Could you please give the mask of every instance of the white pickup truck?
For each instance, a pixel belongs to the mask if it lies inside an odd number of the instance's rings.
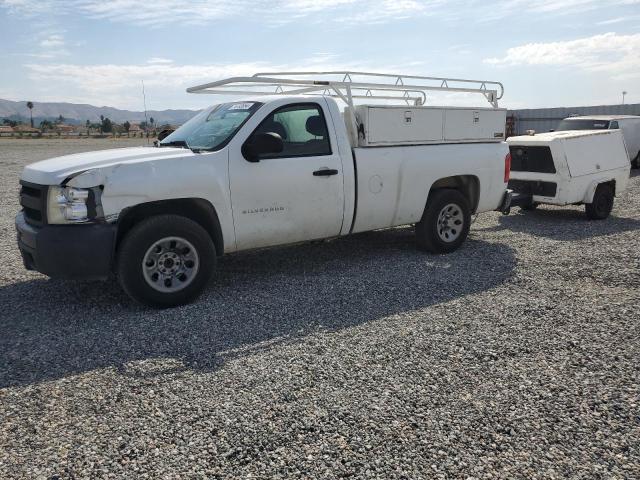
[[[22,173],[20,200],[23,208],[16,218],[19,245],[26,268],[54,277],[103,279],[115,272],[124,290],[136,300],[152,306],[165,307],[188,303],[202,291],[215,268],[217,255],[345,235],[415,223],[417,246],[434,253],[452,252],[464,242],[474,213],[496,210],[508,211],[510,196],[506,189],[509,175],[510,155],[504,139],[505,111],[496,106],[503,86],[492,82],[342,72],[338,81],[333,72],[309,74],[267,74],[229,79],[189,89],[193,92],[252,95],[250,99],[222,103],[204,110],[154,147],[123,148],[70,155],[29,164]],[[491,102],[491,108],[423,107],[422,103],[428,90],[479,93]],[[354,99],[393,101],[397,105],[355,106]],[[333,97],[346,103],[344,114]],[[356,81],[357,75],[378,81]]]

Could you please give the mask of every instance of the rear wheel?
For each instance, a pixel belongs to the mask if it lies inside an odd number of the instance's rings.
[[[125,292],[138,302],[155,307],[165,308],[185,304],[196,298],[201,292],[210,278],[216,263],[215,247],[208,233],[197,223],[187,218],[177,215],[161,215],[148,218],[133,227],[124,238],[118,252],[117,272],[120,283]]]
[[[465,196],[457,190],[447,189],[433,191],[431,194],[421,220],[415,227],[416,239],[419,248],[434,253],[451,253],[460,247],[467,237],[470,228],[471,218],[469,203]]]
[[[610,214],[612,210],[614,201],[614,191],[610,184],[602,184],[597,187],[591,204],[585,204],[585,209],[587,217],[592,220],[599,220],[606,219]]]

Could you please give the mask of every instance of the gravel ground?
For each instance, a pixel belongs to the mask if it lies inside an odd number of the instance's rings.
[[[15,243],[13,218],[17,210],[18,177],[24,164],[54,155],[120,145],[110,140],[1,141],[0,146],[0,244],[2,264],[0,271],[0,478],[413,478],[618,478],[640,478],[640,264],[640,175],[632,178],[629,190],[617,200],[613,217],[603,222],[586,222],[582,208],[542,208],[537,212],[480,215],[464,248],[450,256],[432,256],[415,251],[411,228],[364,234],[331,242],[229,256],[221,261],[219,274],[196,304],[165,311],[148,311],[134,304],[113,284],[52,281],[23,269]]]

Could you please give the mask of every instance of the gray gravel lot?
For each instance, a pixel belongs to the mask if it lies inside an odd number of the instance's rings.
[[[416,251],[410,228],[363,234],[335,241],[223,257],[219,274],[196,304],[165,311],[146,310],[132,303],[113,283],[78,283],[54,281],[23,269],[15,242],[13,219],[17,211],[18,174],[25,164],[54,155],[123,145],[112,140],[0,140],[0,307],[0,478],[383,478],[607,478],[640,478],[640,176],[633,177],[629,191],[617,199],[613,217],[603,222],[587,222],[581,208],[541,208],[537,212],[480,215],[464,248],[450,256],[432,256]]]

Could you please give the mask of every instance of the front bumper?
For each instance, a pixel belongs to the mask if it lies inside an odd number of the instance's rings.
[[[111,272],[114,255],[117,229],[116,225],[110,224],[46,225],[42,227],[35,227],[26,222],[24,215],[21,211],[16,217],[17,242],[26,269],[38,271],[52,278],[79,279],[106,279]]]

